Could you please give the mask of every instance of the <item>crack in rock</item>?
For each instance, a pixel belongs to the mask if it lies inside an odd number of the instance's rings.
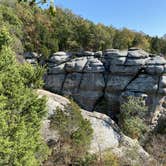
[[[122,92],[126,91],[128,86],[135,80],[139,77],[140,73],[141,75],[144,70],[144,68],[140,68],[142,69],[139,69],[135,76],[130,80],[128,84],[127,84]]]
[[[151,58],[148,53],[144,53],[144,51],[137,49],[131,49],[127,52],[125,52],[125,55],[120,53],[120,51],[115,51],[118,55],[111,55],[108,49],[108,55],[106,51],[100,58],[82,56],[84,63],[81,58],[80,61],[82,62],[76,61],[74,56],[64,61],[60,57],[59,60],[60,64],[50,63],[50,68],[56,73],[47,73],[49,86],[44,88],[51,90],[51,88],[60,90],[61,93],[66,90],[65,88],[71,92],[72,98],[76,93],[78,96],[78,100],[77,102],[85,106],[85,105],[94,111],[100,107],[100,105],[105,99],[111,111],[112,107],[116,108],[119,99],[123,92],[137,92],[146,94],[153,102],[149,101],[150,109],[155,110],[156,106],[159,102],[160,98],[158,97],[164,97],[166,88],[160,84],[162,76],[166,74],[166,61],[162,58],[158,56]],[[61,80],[58,76],[58,72],[62,72],[61,69],[62,67],[55,71],[54,67],[60,65],[65,64],[68,62],[73,62],[76,68],[73,69],[71,64],[71,70],[70,68],[70,64],[68,70],[65,69]],[[72,93],[70,86],[64,87],[67,83],[68,78],[68,74],[72,74],[75,73],[79,73],[79,77],[75,77],[72,81],[77,84],[74,84],[75,94]],[[47,82],[47,76],[43,79]],[[121,59],[118,57],[126,57]],[[85,69],[89,66],[88,70]],[[119,76],[122,79],[118,79]],[[126,78],[127,76],[127,80],[123,80]],[[92,64],[90,63],[92,59]],[[114,51],[111,49],[110,51]],[[118,109],[114,111],[118,111]],[[99,62],[98,64],[97,59]]]

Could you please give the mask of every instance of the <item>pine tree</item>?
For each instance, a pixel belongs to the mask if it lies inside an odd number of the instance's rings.
[[[0,31],[0,80],[0,136],[0,165],[17,166],[23,166],[21,165],[30,166],[37,166],[46,158],[48,150],[41,137],[39,132],[42,118],[45,114],[45,99],[39,97],[34,93],[32,87],[29,85],[35,85],[34,79],[31,78],[35,77],[35,70],[32,70],[30,66],[28,68],[27,64],[20,64],[16,61],[16,57],[12,51],[10,47],[10,41],[12,41],[8,32],[4,27]],[[27,80],[28,76],[34,76],[29,78],[31,80]]]

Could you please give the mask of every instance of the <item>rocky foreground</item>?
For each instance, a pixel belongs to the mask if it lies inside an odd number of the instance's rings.
[[[140,163],[140,165],[146,165],[148,166],[152,160],[151,156],[140,146],[137,140],[134,140],[124,135],[120,130],[114,121],[109,117],[103,114],[95,112],[89,112],[85,110],[79,110],[81,111],[84,118],[89,120],[92,126],[94,132],[93,133],[93,139],[92,139],[89,151],[91,153],[101,153],[107,150],[110,150],[119,157],[123,158],[128,161],[134,165],[134,163]],[[64,97],[49,92],[44,90],[38,90],[37,93],[38,93],[40,97],[45,96],[47,97],[47,103],[48,115],[43,122],[42,128],[41,131],[43,137],[45,141],[49,144],[49,142],[55,142],[55,146],[56,146],[56,142],[58,138],[58,134],[56,130],[52,129],[50,126],[50,122],[49,117],[55,113],[56,112],[56,108],[58,107],[62,109],[69,103],[69,100]],[[131,153],[135,154],[135,157],[130,156],[129,154],[133,154]],[[51,165],[51,161],[49,161],[50,166]]]

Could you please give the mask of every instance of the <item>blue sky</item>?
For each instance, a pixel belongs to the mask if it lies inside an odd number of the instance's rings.
[[[63,8],[67,8],[71,9],[74,13],[79,15],[92,21],[96,23],[100,22],[106,25],[112,25],[113,27],[120,28],[126,27],[137,31],[142,31],[152,36],[157,36],[155,35],[161,36],[166,33],[166,0],[55,0],[55,5],[57,5]]]

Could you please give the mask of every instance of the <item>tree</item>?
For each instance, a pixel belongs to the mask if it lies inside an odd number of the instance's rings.
[[[93,130],[92,129],[89,121],[84,119],[83,118],[80,111],[80,108],[71,100],[70,105],[66,106],[64,110],[57,108],[54,115],[50,117],[51,123],[50,122],[51,127],[57,131],[58,131],[59,136],[58,145],[57,143],[56,148],[54,147],[53,153],[53,157],[56,162],[57,165],[63,164],[68,165],[72,164],[73,165],[77,165],[79,164],[75,164],[85,157],[88,148],[91,141],[92,137]]]
[[[27,80],[27,72],[29,72],[28,76],[29,75],[33,75],[28,67],[22,68],[25,64],[22,66],[17,62],[16,57],[10,47],[11,43],[8,41],[12,41],[7,28],[3,27],[0,31],[0,40],[2,41],[0,47],[0,94],[0,125],[1,129],[0,134],[0,165],[13,165],[18,166],[22,165],[29,166],[35,166],[40,165],[42,161],[46,159],[48,153],[48,149],[46,145],[42,139],[39,132],[41,124],[41,121],[46,112],[45,107],[46,100],[42,98],[39,99],[37,95],[33,91],[31,85],[35,83],[35,82],[31,80]]]
[[[43,4],[47,2],[47,0],[38,0],[40,1],[36,0],[16,0],[20,3],[21,2],[25,2],[29,3],[30,6],[37,4]]]
[[[148,129],[148,128],[145,122],[145,119],[144,119],[147,112],[147,108],[144,104],[143,99],[138,97],[139,98],[129,97],[126,102],[121,105],[121,112],[119,118],[119,124],[121,128],[124,133],[125,134],[133,138],[140,139]]]
[[[103,50],[103,51],[108,48],[112,48],[113,41],[112,36],[114,36],[114,32],[112,28],[111,30],[111,27],[107,27],[102,24],[98,24],[93,27],[94,29],[94,41],[93,48],[95,51],[99,50]]]
[[[132,42],[134,38],[134,32],[131,31],[125,28],[124,29],[120,31],[118,29],[116,32],[113,43],[113,47],[119,49],[127,49],[131,47],[132,46]]]
[[[42,53],[43,57],[47,59],[52,53],[60,50],[63,51],[71,51],[90,50],[88,51],[104,50],[108,48],[127,49],[131,47],[138,47],[147,51],[151,51],[153,53],[166,55],[166,40],[158,37],[153,37],[124,28],[119,30],[111,26],[106,26],[100,23],[96,25],[92,22],[72,13],[73,12],[67,9],[63,9],[56,7],[56,11],[52,0],[50,7],[47,0],[19,0],[19,3],[16,4],[17,0],[0,0],[0,22],[8,27],[14,41],[12,45],[12,49],[18,54],[22,54],[22,52],[27,51],[33,51],[38,53]],[[42,3],[48,4],[49,8],[42,8]]]
[[[17,0],[19,3],[24,2],[28,3],[30,6],[38,5],[42,5],[46,3],[49,3],[49,1],[47,0]],[[54,0],[50,0],[50,5],[49,8],[50,14],[55,15],[56,9],[54,4]]]
[[[138,33],[136,33],[132,44],[133,47],[137,47],[145,50],[148,51],[150,50],[150,43],[146,37],[147,36],[144,36]]]

